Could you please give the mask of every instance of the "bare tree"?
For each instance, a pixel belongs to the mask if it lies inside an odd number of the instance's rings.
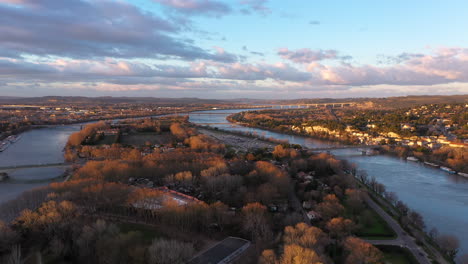
[[[443,234],[437,237],[436,241],[439,246],[443,250],[453,259],[455,259],[456,255],[457,254],[459,249],[460,243],[457,237],[453,235]]]
[[[251,233],[251,237],[254,242],[260,239],[265,239],[271,236],[271,232],[268,221],[267,215],[267,211],[266,207],[259,203],[250,203],[242,208],[243,220],[243,228],[246,232]]]
[[[414,225],[418,228],[422,230],[425,228],[425,224],[422,216],[418,213],[414,211],[411,211],[408,216],[411,222]]]
[[[192,244],[188,243],[180,242],[175,240],[155,239],[152,243],[147,249],[148,253],[148,262],[155,264],[182,264],[189,260],[193,255],[195,251]]]

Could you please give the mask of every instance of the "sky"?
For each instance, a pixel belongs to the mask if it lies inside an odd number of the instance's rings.
[[[190,97],[225,99],[236,98],[282,99],[313,98],[377,97],[437,94],[468,94],[468,2],[452,0],[372,1],[329,0],[325,1],[309,0],[229,0],[0,0],[0,96],[44,96],[48,95],[77,96]]]

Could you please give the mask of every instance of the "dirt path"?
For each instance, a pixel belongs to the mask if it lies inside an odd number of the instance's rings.
[[[198,128],[199,132],[214,138],[219,141],[225,144],[230,146],[239,151],[246,151],[254,149],[265,148],[272,149],[278,144],[276,144],[255,138],[240,135],[232,134],[227,132],[211,130],[211,129]]]

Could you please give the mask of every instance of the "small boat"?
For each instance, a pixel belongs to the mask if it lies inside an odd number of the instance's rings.
[[[409,161],[414,161],[415,162],[420,161],[415,157],[412,156],[405,158]]]
[[[16,143],[20,138],[21,140],[21,135],[17,135],[15,136],[11,136],[9,137],[9,141],[12,143]]]
[[[455,171],[447,167],[441,166],[440,169],[449,173],[453,174],[457,173]]]
[[[468,178],[468,173],[458,172],[457,174],[464,177]]]
[[[436,167],[436,168],[441,167],[439,165],[434,163],[429,162],[425,162],[423,163],[429,166]]]
[[[10,145],[10,142],[8,141],[4,141],[0,143],[0,152],[2,152],[6,150]]]

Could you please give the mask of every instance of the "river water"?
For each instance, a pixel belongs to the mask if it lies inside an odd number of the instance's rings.
[[[339,157],[350,161],[385,185],[387,190],[396,193],[400,199],[423,216],[428,227],[436,227],[441,233],[454,234],[461,240],[461,253],[468,253],[468,179],[455,175],[449,174],[437,169],[427,167],[419,163],[409,162],[385,155],[369,156],[362,156],[357,150],[345,149],[331,152]],[[79,130],[81,125],[67,125],[33,130],[23,133],[21,139],[12,145],[5,151],[0,153],[0,167],[63,162],[63,149],[70,134]],[[233,110],[214,110],[190,113],[190,121],[199,124],[205,124],[225,130],[255,133],[261,136],[284,140],[310,148],[321,148],[334,146],[338,143],[285,134],[254,128],[245,127],[234,124],[228,124],[226,117],[230,114],[247,110],[245,109],[237,109]],[[48,168],[18,169],[12,175],[12,179],[31,179],[54,178],[64,172],[60,170],[52,170]],[[14,198],[24,191],[47,183],[20,184],[10,183],[0,183],[0,203]]]

